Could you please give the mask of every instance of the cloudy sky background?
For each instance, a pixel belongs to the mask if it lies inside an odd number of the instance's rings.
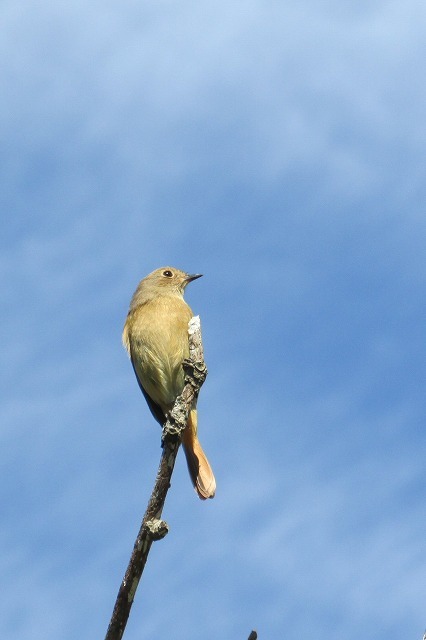
[[[200,437],[218,477],[217,498],[204,504],[195,497],[180,455],[164,512],[171,534],[154,546],[125,633],[126,640],[244,639],[256,627],[260,640],[315,638],[322,640],[420,640],[426,624],[425,396],[426,83],[426,5],[419,1],[270,1],[192,2],[6,2],[0,4],[1,164],[1,429],[0,636],[8,640],[103,639],[118,589],[151,490],[160,454],[160,433],[144,403],[120,340],[128,303],[140,277],[167,263],[205,276],[188,287],[187,301],[201,317],[209,377],[200,397]]]

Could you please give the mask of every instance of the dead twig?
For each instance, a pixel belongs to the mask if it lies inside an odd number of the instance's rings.
[[[189,321],[188,332],[189,336],[190,358],[183,363],[185,374],[185,385],[182,394],[178,397],[163,429],[162,440],[162,453],[155,483],[133,550],[130,560],[119,590],[107,632],[104,640],[120,640],[123,636],[138,585],[148,557],[152,542],[162,538],[168,533],[168,526],[166,522],[161,520],[161,516],[168,490],[171,483],[171,478],[180,442],[181,435],[187,424],[189,414],[197,398],[199,391],[207,376],[207,370],[204,359],[199,315]]]

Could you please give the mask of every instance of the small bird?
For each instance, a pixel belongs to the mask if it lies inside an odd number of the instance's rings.
[[[130,306],[123,332],[123,343],[130,357],[139,385],[153,416],[160,424],[164,425],[177,397],[184,389],[184,374],[182,362],[189,357],[188,322],[193,316],[192,310],[182,297],[188,283],[200,277],[202,274],[189,274],[172,267],[163,267],[152,272],[140,282],[131,300]],[[196,492],[201,499],[214,498],[216,483],[213,472],[197,437],[197,411],[195,406],[189,414],[187,426],[182,435],[182,443],[190,476]]]

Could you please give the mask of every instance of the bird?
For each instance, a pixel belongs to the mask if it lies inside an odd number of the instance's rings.
[[[155,270],[140,281],[132,298],[122,334],[123,344],[130,358],[138,383],[153,416],[160,425],[164,425],[177,397],[184,388],[184,372],[182,362],[189,357],[188,322],[193,316],[193,312],[183,297],[186,286],[191,282],[201,277],[202,274],[190,274],[176,268],[167,266]],[[216,480],[209,462],[198,439],[197,410],[195,405],[189,415],[187,425],[182,434],[182,443],[192,484],[199,498],[203,500],[214,497],[216,489]]]

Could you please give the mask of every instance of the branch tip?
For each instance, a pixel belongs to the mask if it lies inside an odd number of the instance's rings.
[[[177,453],[179,449],[181,435],[187,424],[189,415],[196,401],[199,390],[205,379],[207,371],[204,361],[199,315],[190,320],[188,327],[190,360],[184,364],[185,374],[185,385],[181,395],[176,399],[173,409],[169,414],[163,427],[161,444],[163,448],[155,483],[134,547],[126,572],[118,593],[105,640],[121,640],[125,629],[138,585],[146,563],[152,542],[163,538],[168,532],[168,524],[160,518],[171,482],[171,478]],[[255,640],[256,635],[249,640]]]

